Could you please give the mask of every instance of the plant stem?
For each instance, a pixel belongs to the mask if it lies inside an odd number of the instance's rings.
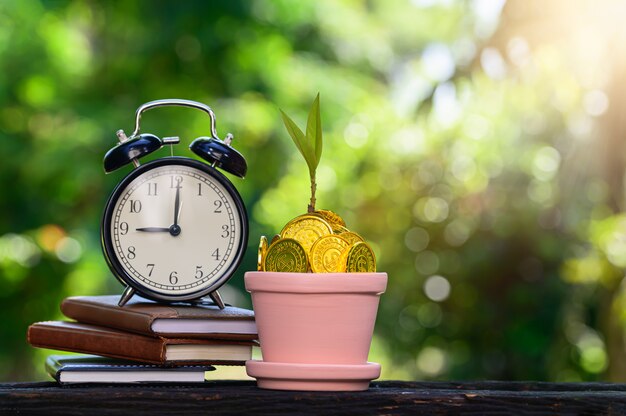
[[[311,175],[310,177],[311,185],[311,196],[310,203],[308,206],[308,212],[311,213],[315,211],[315,206],[316,200],[315,196],[316,192],[316,180],[315,175]]]

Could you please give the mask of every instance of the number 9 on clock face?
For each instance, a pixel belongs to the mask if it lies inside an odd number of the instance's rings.
[[[188,158],[169,157],[157,160],[141,166],[133,171],[115,189],[106,206],[102,226],[103,249],[108,263],[118,278],[147,297],[157,300],[186,300],[201,297],[219,288],[234,272],[240,263],[247,244],[248,224],[244,205],[239,194],[230,182],[219,172],[210,166]]]

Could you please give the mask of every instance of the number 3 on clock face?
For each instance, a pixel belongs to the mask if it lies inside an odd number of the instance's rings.
[[[247,244],[248,226],[245,208],[239,194],[229,181],[212,167],[188,158],[169,157],[157,160],[141,166],[133,171],[115,189],[106,207],[102,225],[103,247],[107,261],[118,277],[125,283],[156,300],[178,300],[195,299],[219,288],[232,274],[240,263]]]

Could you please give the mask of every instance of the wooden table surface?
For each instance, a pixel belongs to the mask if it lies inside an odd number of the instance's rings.
[[[367,392],[295,392],[260,390],[250,381],[216,381],[198,385],[86,385],[60,386],[52,382],[0,384],[0,415],[121,415],[198,415],[325,414],[439,414],[468,414],[481,415],[490,414],[569,415],[626,414],[626,385],[606,383],[485,382],[416,382],[388,381],[374,382]]]

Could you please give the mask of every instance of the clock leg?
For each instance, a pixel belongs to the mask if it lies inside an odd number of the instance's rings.
[[[210,293],[209,292],[209,296],[213,301],[220,309],[224,309],[225,307],[225,305],[218,291],[216,290]]]
[[[135,290],[130,286],[127,286],[119,300],[118,305],[121,307],[125,305],[133,296],[135,294]]]

